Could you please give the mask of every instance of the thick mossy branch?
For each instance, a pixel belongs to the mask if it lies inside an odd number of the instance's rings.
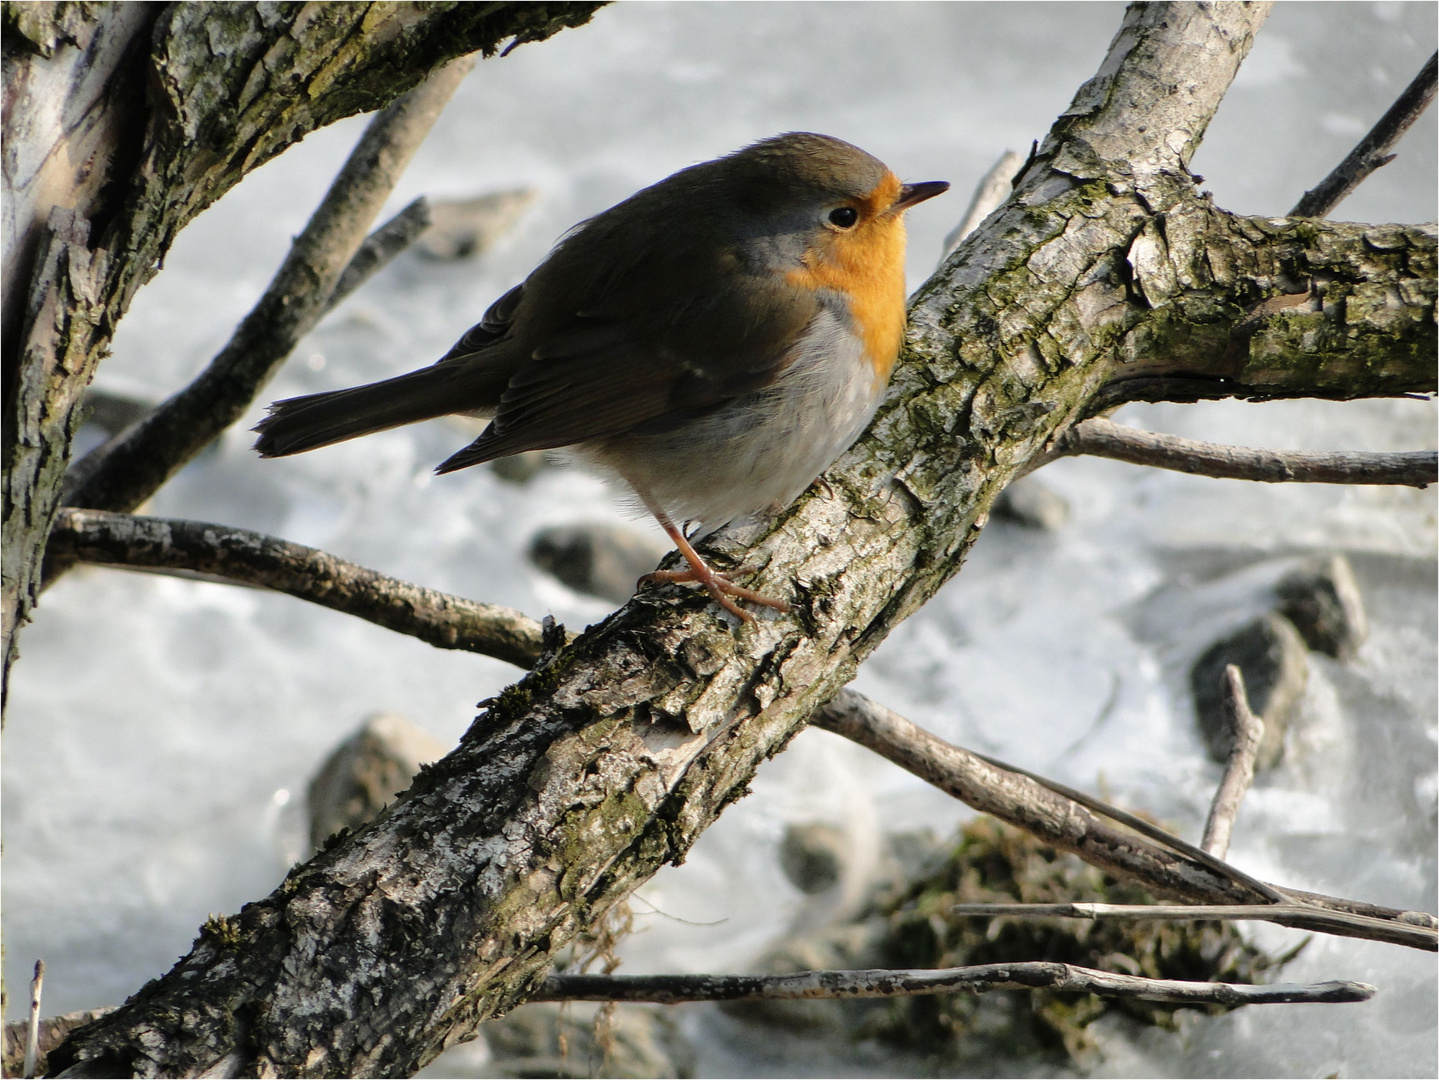
[[[1201,398],[1236,397],[1259,400],[1288,397],[1356,398],[1433,392],[1436,388],[1436,230],[1434,226],[1369,225],[1297,219],[1266,219],[1232,216],[1197,200],[1150,219],[1127,253],[1135,289],[1151,312],[1124,338],[1110,382],[1091,407],[1093,411],[1125,400],[1197,400]]]

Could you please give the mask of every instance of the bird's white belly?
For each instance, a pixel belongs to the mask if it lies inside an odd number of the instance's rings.
[[[773,384],[672,430],[652,435],[622,435],[580,446],[581,455],[625,480],[651,509],[663,510],[674,520],[701,523],[701,532],[710,531],[732,520],[778,510],[789,504],[859,437],[873,415],[884,388],[866,357],[863,344],[838,317],[821,317],[798,347],[799,355]]]

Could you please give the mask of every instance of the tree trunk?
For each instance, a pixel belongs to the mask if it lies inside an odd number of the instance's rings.
[[[375,821],[294,870],[273,895],[206,925],[190,954],[114,1013],[75,1033],[49,1060],[72,1075],[407,1075],[537,988],[558,951],[668,862],[680,863],[694,841],[887,635],[955,573],[1006,482],[1077,420],[1131,397],[1383,395],[1435,388],[1434,230],[1240,218],[1217,209],[1198,193],[1186,165],[1266,13],[1267,4],[1136,4],[1094,79],[1082,88],[1027,167],[1009,204],[966,242],[914,300],[904,360],[871,431],[807,495],[772,523],[720,533],[708,547],[718,562],[759,567],[753,588],[794,601],[795,612],[737,627],[703,597],[675,586],[645,592],[491,702],[456,748]]]

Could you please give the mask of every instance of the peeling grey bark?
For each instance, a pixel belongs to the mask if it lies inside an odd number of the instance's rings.
[[[0,615],[5,682],[15,655],[15,635],[36,600],[41,556],[69,461],[80,398],[135,292],[149,278],[181,228],[248,173],[316,128],[355,113],[378,109],[454,57],[479,50],[490,56],[505,39],[540,40],[567,26],[583,24],[599,3],[390,3],[4,4],[4,194],[3,399],[0,463],[3,467]]]
[[[914,302],[905,361],[869,434],[793,507],[767,526],[721,533],[709,547],[716,560],[759,567],[751,587],[792,598],[796,612],[736,627],[703,598],[676,587],[646,592],[491,702],[456,749],[374,822],[293,871],[276,893],[206,927],[190,954],[114,1013],[74,1034],[49,1060],[72,1075],[406,1075],[542,985],[553,954],[668,862],[680,862],[697,837],[901,619],[919,608],[958,568],[1000,488],[1066,428],[1103,404],[1102,391],[1194,321],[1195,380],[1243,391],[1347,394],[1328,375],[1382,339],[1385,358],[1363,361],[1360,394],[1434,385],[1433,233],[1398,229],[1403,243],[1380,251],[1361,229],[1310,222],[1263,226],[1210,208],[1184,168],[1262,20],[1266,5],[1151,4],[1132,8],[1102,67],[1051,131],[1007,207],[967,240]],[[1309,288],[1311,251],[1348,293],[1324,311],[1328,277],[1315,290],[1328,333],[1261,337],[1296,314],[1263,304]],[[1353,305],[1344,268],[1385,281],[1386,304]],[[1273,269],[1253,283],[1243,276],[1250,263]],[[1162,367],[1147,374],[1172,380],[1190,369]],[[1206,277],[1196,277],[1196,258],[1207,242]],[[1211,372],[1216,354],[1239,368]],[[1240,249],[1225,264],[1224,236]],[[1175,346],[1155,362],[1178,364]]]

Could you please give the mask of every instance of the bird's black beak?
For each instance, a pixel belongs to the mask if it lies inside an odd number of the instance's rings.
[[[890,210],[891,213],[901,213],[917,204],[947,191],[951,186],[949,182],[941,181],[932,181],[904,185],[901,189],[899,197]]]

